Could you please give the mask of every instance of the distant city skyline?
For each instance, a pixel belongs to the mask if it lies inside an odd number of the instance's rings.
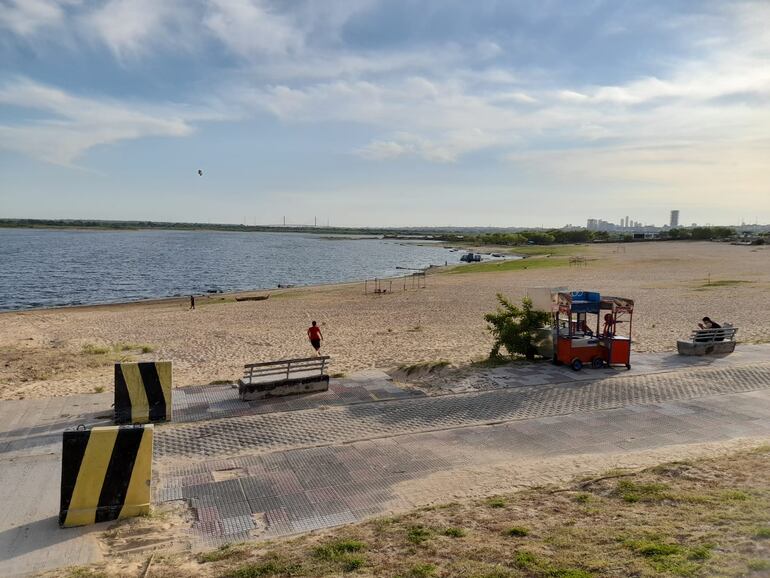
[[[770,223],[770,35],[766,34],[770,3],[760,0],[626,3],[612,0],[533,2],[485,0],[343,0],[282,2],[278,0],[0,0],[0,218],[102,219],[274,224],[282,222],[342,226],[582,226],[590,218],[666,224],[672,209],[681,210],[680,223]]]

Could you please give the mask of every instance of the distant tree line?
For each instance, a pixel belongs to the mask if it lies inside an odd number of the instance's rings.
[[[567,230],[562,229],[510,231],[476,231],[459,228],[455,229],[427,228],[365,228],[343,227],[287,226],[252,226],[233,224],[176,223],[145,221],[63,220],[31,219],[0,219],[0,227],[31,228],[100,229],[138,230],[143,229],[272,232],[283,232],[364,235],[379,235],[389,238],[431,239],[454,243],[466,243],[491,246],[546,245],[613,241],[617,242],[634,241],[634,236],[629,233],[594,231],[585,229]],[[678,228],[660,231],[658,240],[725,240],[736,236],[736,229],[728,227],[706,227]]]
[[[674,228],[667,231],[667,237],[671,239],[691,239],[695,240],[726,239],[730,238],[736,235],[735,229],[728,227],[697,227],[678,229],[680,228]]]
[[[483,233],[475,235],[442,235],[443,240],[454,242],[464,242],[479,245],[509,246],[566,244],[613,241],[625,242],[635,240],[632,233],[616,233],[604,231],[594,231],[585,229],[573,230],[552,229],[545,231],[531,231]],[[728,227],[694,227],[685,229],[671,229],[667,231],[662,231],[657,238],[661,240],[725,240],[736,236],[735,229]]]

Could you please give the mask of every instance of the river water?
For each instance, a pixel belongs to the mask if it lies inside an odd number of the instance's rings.
[[[274,288],[280,285],[310,285],[351,281],[399,275],[409,272],[396,267],[420,268],[458,262],[460,254],[441,247],[393,240],[338,238],[296,233],[274,233],[148,230],[132,231],[101,231],[22,229],[0,229],[0,310],[121,302],[220,291],[233,291]]]

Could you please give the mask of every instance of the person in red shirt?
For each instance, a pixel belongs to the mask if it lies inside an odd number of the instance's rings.
[[[312,324],[310,328],[308,328],[307,333],[311,344],[316,351],[316,355],[320,355],[320,350],[321,342],[323,339],[320,328],[317,325],[316,321],[312,321]]]

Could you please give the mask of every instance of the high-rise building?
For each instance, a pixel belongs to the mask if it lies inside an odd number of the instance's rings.
[[[678,227],[679,219],[679,210],[671,210],[670,215],[670,227],[673,228]]]

